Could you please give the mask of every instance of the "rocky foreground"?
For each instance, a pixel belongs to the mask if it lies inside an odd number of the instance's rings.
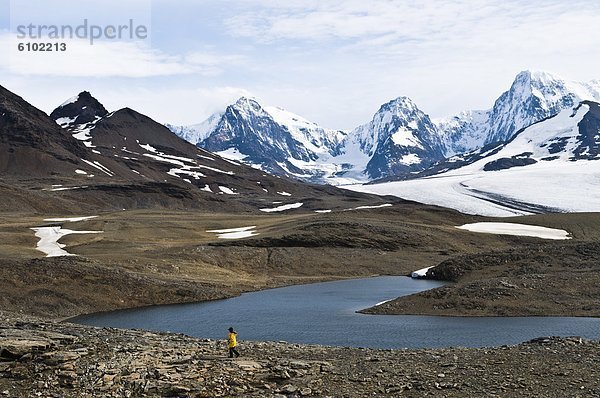
[[[309,346],[277,342],[241,342],[242,357],[234,360],[226,358],[224,342],[192,338],[178,334],[153,333],[140,331],[94,328],[66,323],[60,323],[9,313],[0,313],[0,397],[220,397],[224,396],[289,397],[365,397],[369,396],[450,397],[600,397],[600,342],[574,338],[541,338],[516,346],[476,349],[457,348],[428,350],[381,350]]]

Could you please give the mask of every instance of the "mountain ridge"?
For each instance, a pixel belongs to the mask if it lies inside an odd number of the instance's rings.
[[[203,209],[215,211],[227,206],[230,211],[256,213],[260,214],[264,211],[278,211],[308,212],[323,209],[353,208],[358,203],[365,205],[379,205],[387,201],[398,202],[395,198],[380,198],[372,195],[352,194],[334,187],[312,185],[295,180],[272,175],[197,147],[178,137],[163,125],[129,107],[109,112],[88,92],[82,92],[58,106],[52,113],[54,119],[8,90],[0,86],[0,168],[2,175],[4,201],[1,207],[12,209],[25,199],[26,206],[33,211],[62,208],[64,212],[88,211],[92,209],[117,210],[136,208]]]
[[[220,152],[223,156],[250,164],[276,174],[314,182],[338,185],[350,183],[360,183],[386,178],[408,177],[430,169],[439,169],[445,160],[456,155],[470,153],[498,142],[505,142],[523,128],[551,116],[584,100],[600,100],[600,84],[597,80],[586,83],[571,82],[547,72],[526,70],[517,74],[509,89],[500,95],[489,110],[468,110],[449,117],[433,120],[407,97],[400,96],[381,105],[370,121],[350,131],[324,129],[300,116],[276,107],[261,105],[257,99],[241,98],[222,112],[218,112],[202,123],[188,127],[167,125],[176,134],[201,147]],[[225,114],[249,101],[253,101],[254,109],[238,113],[236,118]],[[259,148],[238,137],[248,137],[249,131],[255,137],[251,140],[261,143]],[[313,136],[305,133],[309,125]],[[277,117],[277,112],[283,113],[284,117]]]
[[[363,181],[392,173],[397,169],[412,171],[428,166],[433,162],[442,159],[441,143],[435,136],[435,127],[429,118],[407,97],[399,97],[381,106],[371,121],[349,132],[327,129],[281,108],[260,105],[257,100],[241,97],[235,104],[229,105],[223,113],[217,113],[198,126],[210,126],[211,131],[190,127],[167,125],[174,133],[193,142],[199,138],[198,146],[236,160],[241,160],[274,173],[317,182],[338,183],[342,181],[354,182]],[[393,159],[398,153],[409,157],[389,165],[386,159]],[[416,148],[419,155],[415,155],[409,147]],[[248,137],[253,137],[255,142],[249,142]]]

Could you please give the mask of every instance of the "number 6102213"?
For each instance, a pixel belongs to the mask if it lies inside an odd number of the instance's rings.
[[[47,52],[58,51],[62,52],[67,50],[67,46],[66,43],[49,43],[28,42],[26,43],[19,43],[17,47],[18,51],[37,52]]]

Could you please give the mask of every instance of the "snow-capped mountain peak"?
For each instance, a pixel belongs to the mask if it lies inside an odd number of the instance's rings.
[[[559,77],[546,72],[532,71],[523,71],[517,75],[510,89],[499,97],[489,114],[487,143],[505,141],[511,138],[516,132],[536,122],[557,114],[562,110],[572,107],[582,100],[595,100],[594,95],[583,83],[569,82]]]
[[[423,113],[410,98],[402,96],[383,104],[375,114],[370,123],[360,126],[351,133],[351,143],[359,147],[361,151],[370,157],[365,169],[371,179],[385,177],[399,173],[405,173],[421,170],[429,166],[433,163],[443,159],[443,149],[436,126],[431,122],[430,117]]]
[[[243,96],[238,99],[233,105],[229,105],[235,107],[239,111],[244,112],[248,114],[262,114],[266,112],[262,106],[259,102],[257,98],[251,97],[247,97]]]
[[[313,152],[320,154],[329,154],[333,156],[339,153],[339,149],[340,144],[347,134],[344,131],[327,129],[298,115],[279,107],[268,106],[263,109],[273,118],[276,123],[287,128],[294,139],[301,143]]]
[[[210,133],[216,128],[224,112],[218,112],[213,114],[203,122],[188,126],[178,126],[170,124],[166,124],[164,125],[181,138],[195,145],[207,138]]]
[[[399,97],[382,105],[374,115],[370,122],[355,129],[352,133],[353,139],[359,144],[362,151],[372,156],[379,142],[395,136],[404,135],[411,135],[410,130],[418,130],[417,121],[420,117],[418,108],[410,98],[406,97]],[[409,141],[416,142],[414,138],[409,138]],[[401,132],[397,131],[402,128]],[[397,145],[405,145],[401,143]]]
[[[392,100],[382,105],[369,123],[359,127],[350,133],[324,128],[305,118],[280,107],[266,106],[255,98],[243,97],[227,107],[224,112],[215,115],[199,125],[183,127],[167,125],[173,132],[204,149],[250,163],[269,171],[308,180],[338,184],[360,181],[385,176],[402,171],[407,172],[418,171],[443,158],[443,148],[436,127],[425,113],[421,111],[411,99],[403,96]]]
[[[325,172],[312,166],[314,162],[334,156],[340,153],[341,144],[346,136],[346,132],[327,129],[298,115],[279,107],[265,106],[255,97],[241,97],[222,112],[213,115],[205,121],[197,125],[182,127],[167,125],[169,129],[181,137],[207,150],[218,153],[222,156],[247,162],[265,170],[280,174],[307,179],[322,176]]]
[[[414,102],[408,97],[404,96],[400,96],[386,103],[381,106],[378,112],[389,111],[398,114],[402,114],[407,111],[413,112],[419,109]]]
[[[542,71],[535,71],[527,70],[519,73],[516,77],[509,91],[515,100],[527,101],[531,96],[536,97],[539,101],[538,106],[545,111],[551,111],[564,103],[571,103],[565,107],[573,106],[573,100],[576,98],[584,99],[588,94],[582,84],[578,83],[569,82],[558,76]]]
[[[436,121],[446,148],[446,156],[467,152],[495,142],[503,142],[508,140],[519,131],[535,123],[557,114],[562,110],[570,108],[582,101],[587,100],[596,101],[600,100],[600,85],[595,81],[585,83],[568,81],[556,75],[542,71],[525,70],[517,74],[509,90],[503,93],[495,102],[492,108],[486,111],[478,111],[462,112],[456,115]]]
[[[51,118],[57,121],[57,123],[63,127],[71,127],[75,125],[81,125],[93,122],[98,119],[107,115],[108,112],[101,103],[97,100],[87,91],[82,91],[82,92],[59,105],[50,115]]]

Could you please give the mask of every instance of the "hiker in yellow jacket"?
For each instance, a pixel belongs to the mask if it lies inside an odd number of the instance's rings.
[[[237,334],[231,326],[228,330],[229,331],[228,338],[229,357],[232,358],[235,356],[236,358],[240,356],[239,352],[236,350],[237,344]]]

